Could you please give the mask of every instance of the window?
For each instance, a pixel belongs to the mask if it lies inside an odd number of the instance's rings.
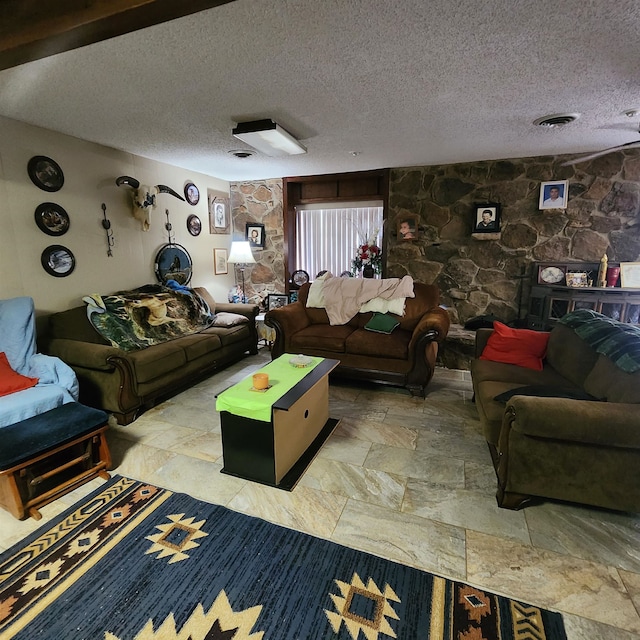
[[[295,262],[296,268],[306,270],[313,281],[319,271],[327,270],[337,276],[343,272],[351,270],[351,263],[359,245],[373,240],[380,247],[382,242],[383,210],[382,201],[346,203],[337,208],[336,203],[295,206],[296,226],[296,236],[295,243],[296,251]]]

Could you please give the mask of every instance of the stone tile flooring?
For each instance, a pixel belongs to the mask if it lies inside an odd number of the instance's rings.
[[[223,463],[219,418],[215,410],[215,394],[254,371],[269,360],[269,352],[263,348],[257,356],[250,357],[145,413],[126,428],[114,424],[109,436],[116,473],[153,483],[292,528],[564,613],[569,640],[628,640],[640,638],[640,516],[547,501],[518,512],[499,509],[495,501],[495,476],[473,404],[470,377],[467,371],[437,369],[426,399],[413,398],[403,389],[332,381],[330,392],[330,415],[342,421],[292,493],[281,491],[219,473]],[[33,520],[19,522],[3,511],[0,515],[0,550],[6,549],[41,524]],[[97,479],[42,509],[45,521],[104,482]]]

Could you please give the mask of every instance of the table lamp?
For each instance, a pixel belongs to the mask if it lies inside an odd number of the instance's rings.
[[[247,264],[256,263],[250,245],[250,241],[232,241],[229,256],[227,262],[231,264],[237,264],[240,270],[242,279],[242,302],[246,303],[245,285],[244,270]]]

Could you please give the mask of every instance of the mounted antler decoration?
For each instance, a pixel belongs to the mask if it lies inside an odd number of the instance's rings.
[[[116,179],[117,186],[127,186],[133,188],[133,216],[141,222],[143,231],[148,231],[150,227],[149,216],[149,212],[156,208],[156,196],[161,193],[167,193],[172,195],[180,200],[184,201],[184,198],[171,188],[165,185],[147,186],[143,185],[141,186],[138,180],[129,176],[121,176]]]

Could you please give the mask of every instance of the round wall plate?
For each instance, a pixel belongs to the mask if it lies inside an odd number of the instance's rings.
[[[291,279],[292,283],[298,288],[304,284],[308,283],[310,278],[308,273],[303,270],[297,270],[293,272]]]
[[[64,183],[64,175],[60,166],[53,160],[45,156],[32,156],[27,165],[29,177],[36,186],[45,191],[51,192],[55,192],[61,189]]]
[[[192,182],[188,182],[184,188],[184,192],[186,200],[190,205],[195,206],[199,202],[200,196],[199,190],[197,186]]]
[[[72,252],[66,247],[59,245],[50,245],[42,252],[41,259],[41,263],[46,272],[55,277],[66,277],[75,269],[75,258]]]
[[[60,236],[64,234],[69,230],[70,222],[68,214],[60,205],[50,202],[46,202],[41,204],[36,208],[34,213],[35,221],[40,230],[49,235],[54,236]]]
[[[201,233],[202,227],[201,221],[199,217],[194,214],[188,216],[186,223],[187,229],[192,236],[197,236]]]
[[[165,285],[168,280],[173,279],[181,285],[186,285],[191,280],[192,272],[192,261],[190,256],[186,249],[179,244],[170,243],[162,246],[156,255],[155,266],[155,270],[158,281]]]

